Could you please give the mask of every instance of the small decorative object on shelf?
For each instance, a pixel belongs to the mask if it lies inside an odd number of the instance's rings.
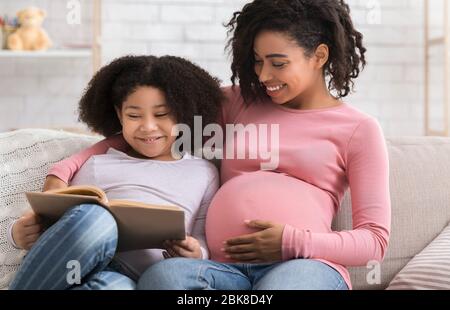
[[[4,17],[0,17],[0,49],[2,49],[6,48],[7,39],[9,35],[15,31],[18,27],[18,22],[17,18],[9,18],[6,14]]]
[[[4,37],[3,33],[4,29],[4,22],[2,17],[0,15],[0,50],[3,49],[4,45]]]
[[[88,49],[53,49],[43,51],[18,51],[4,50],[0,50],[0,58],[26,58],[30,57],[35,58],[83,58],[92,57],[92,52]]]
[[[20,26],[11,34],[7,38],[7,47],[11,50],[21,51],[26,50],[30,51],[41,50],[47,50],[51,45],[51,41],[46,32],[41,26],[46,14],[43,10],[33,7],[29,7],[18,12],[17,15]]]

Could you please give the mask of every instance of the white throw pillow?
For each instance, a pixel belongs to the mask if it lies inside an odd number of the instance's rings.
[[[24,191],[40,191],[43,187],[45,176],[53,164],[86,147],[98,141],[101,137],[76,134],[61,131],[38,129],[24,129],[11,132],[0,133],[0,289],[6,289],[19,267],[25,252],[14,248],[8,243],[6,235],[9,224],[23,214],[29,207]]]
[[[431,243],[411,260],[394,278],[386,289],[391,290],[450,290],[450,225],[448,225]]]

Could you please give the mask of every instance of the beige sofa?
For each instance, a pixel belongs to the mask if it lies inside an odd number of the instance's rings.
[[[380,282],[373,284],[373,280],[367,281],[374,269],[364,267],[350,268],[354,289],[384,289],[399,270],[441,232],[450,220],[450,138],[417,137],[419,138],[387,138],[390,160],[391,174],[390,183],[392,203],[392,231],[389,249],[386,257],[380,268]],[[6,288],[18,267],[25,252],[10,247],[5,240],[7,225],[29,207],[22,192],[41,189],[45,175],[52,164],[99,140],[98,137],[87,136],[59,131],[29,129],[0,134],[0,288]],[[341,210],[334,223],[334,228],[338,230],[351,229],[351,212],[349,195],[346,195]]]
[[[350,268],[351,277],[354,289],[384,289],[398,272],[417,254],[423,250],[447,225],[450,220],[450,138],[430,137],[406,137],[402,138],[388,138],[387,142],[390,162],[390,187],[392,210],[391,231],[390,242],[386,256],[380,267],[381,274],[381,280],[379,284],[372,284],[367,279],[373,269],[365,267]],[[334,230],[340,230],[351,229],[351,203],[347,192],[340,211],[334,222]]]

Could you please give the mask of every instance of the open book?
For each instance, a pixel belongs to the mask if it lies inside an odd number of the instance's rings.
[[[185,238],[184,212],[181,208],[174,206],[163,206],[147,204],[139,202],[123,200],[108,200],[104,191],[97,187],[90,185],[83,186],[72,186],[62,189],[52,190],[45,192],[25,192],[26,196],[31,206],[35,213],[41,216],[50,223],[56,222],[69,209],[81,204],[97,204],[102,206],[111,212],[117,223],[119,232],[118,251],[123,251],[153,248],[162,248],[162,242],[165,240],[179,240]]]

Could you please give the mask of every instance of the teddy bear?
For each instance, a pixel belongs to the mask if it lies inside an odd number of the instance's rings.
[[[41,26],[46,15],[44,11],[38,8],[33,7],[29,7],[18,12],[17,15],[20,27],[15,32],[8,36],[7,41],[7,47],[11,50],[47,50],[51,45],[51,41],[44,29]]]

